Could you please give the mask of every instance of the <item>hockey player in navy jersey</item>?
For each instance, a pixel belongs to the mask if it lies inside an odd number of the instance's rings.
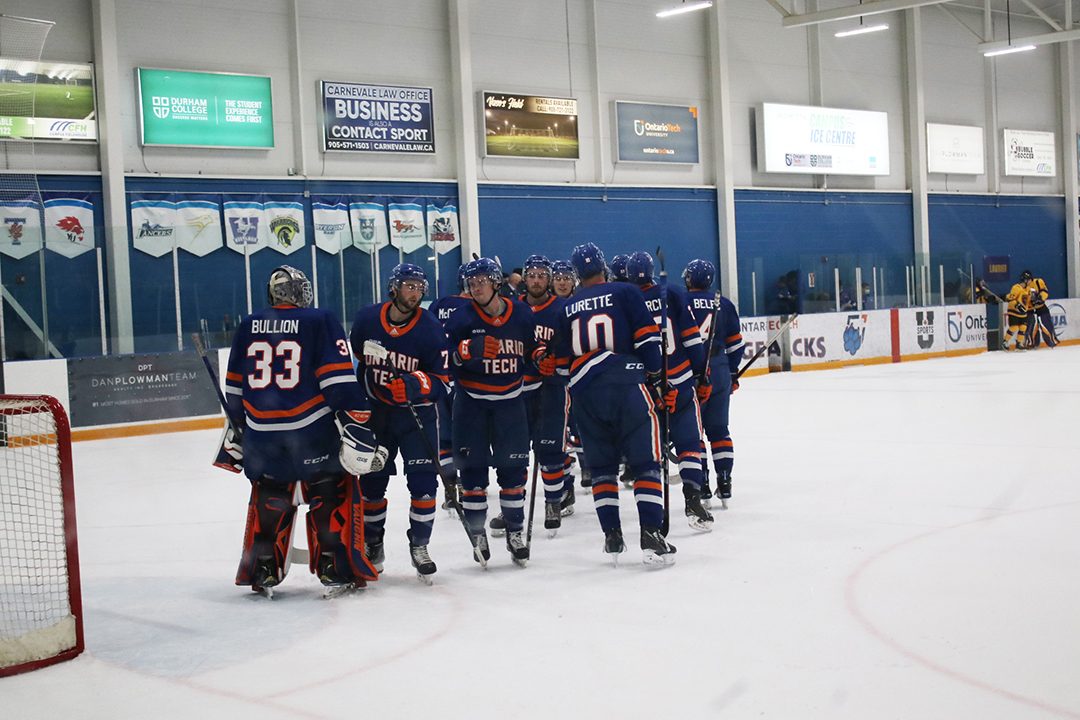
[[[568,421],[567,359],[563,358],[563,368],[556,367],[556,373],[545,378],[535,371],[527,372],[525,379],[525,392],[533,451],[538,460],[543,480],[545,503],[545,528],[554,531],[561,527],[561,516],[573,514],[574,494],[573,478],[566,473],[565,441]],[[531,255],[524,262],[524,280],[526,291],[521,300],[532,310],[536,323],[536,342],[551,346],[559,323],[565,301],[555,296],[550,288],[553,279],[552,262],[542,255]]]
[[[712,390],[702,402],[703,425],[709,443],[713,464],[717,477],[717,494],[725,510],[731,495],[731,476],[734,454],[729,425],[730,395],[739,385],[733,378],[738,369],[744,349],[739,316],[733,304],[729,299],[710,290],[715,277],[715,267],[706,260],[697,259],[690,262],[684,270],[683,278],[688,291],[691,309],[705,338],[712,336],[712,347],[706,350],[710,353],[709,372]],[[714,320],[718,324],[714,331],[710,331]],[[719,312],[715,306],[717,297],[720,303]]]
[[[447,474],[453,474],[452,431],[452,415],[451,411],[454,393],[453,384],[449,391],[437,401],[440,421],[439,426],[439,457],[443,472]],[[470,304],[472,300],[465,290],[463,274],[466,264],[459,265],[458,276],[458,293],[440,297],[431,303],[428,309],[439,321],[445,329],[448,320],[457,310]],[[443,509],[449,509],[449,501],[457,502],[456,497],[443,503]]]
[[[607,283],[603,252],[592,242],[574,247],[571,259],[580,282],[577,293],[566,303],[558,332],[559,354],[567,353],[571,357],[569,385],[575,416],[592,478],[592,489],[598,517],[605,536],[604,551],[615,556],[625,550],[618,505],[619,486],[616,477],[621,456],[626,458],[635,478],[634,494],[640,521],[643,560],[649,567],[673,564],[675,549],[662,535],[663,499],[659,462],[661,449],[660,426],[657,407],[674,400],[674,394],[659,384],[661,375],[660,332],[637,288],[625,283]]]
[[[612,259],[610,265],[610,281],[625,282],[628,280],[627,271],[627,264],[630,257],[626,254],[616,254]]]
[[[661,304],[666,304],[667,327],[664,329],[668,383],[676,390],[676,403],[669,407],[669,439],[677,454],[685,504],[685,513],[692,528],[705,531],[711,531],[713,517],[702,504],[702,484],[701,451],[702,425],[695,377],[700,377],[704,369],[704,347],[700,330],[689,309],[688,299],[683,291],[674,287],[657,285],[654,280],[654,260],[648,252],[638,251],[630,255],[627,265],[628,280],[640,288],[655,321],[659,324],[664,310]],[[702,386],[702,392],[708,393],[708,384]]]
[[[572,296],[577,284],[577,276],[572,264],[566,260],[554,260],[552,264],[552,290],[556,297],[564,300]],[[569,470],[574,462],[569,452],[573,452],[577,456],[582,455],[580,441],[574,425],[573,412],[571,404],[568,422],[567,452],[564,456],[564,469],[569,480]],[[591,479],[583,462],[579,463],[582,487],[591,487]],[[571,493],[565,502],[575,500]]]
[[[377,572],[364,555],[363,507],[356,477],[381,466],[377,446],[368,425],[368,401],[354,377],[347,340],[340,324],[330,312],[311,307],[312,285],[300,270],[283,265],[271,273],[267,289],[270,306],[243,319],[235,333],[224,381],[229,423],[217,465],[243,471],[252,483],[243,553],[235,583],[272,595],[272,588],[284,580],[295,514],[294,495],[298,483],[308,504],[307,531],[311,570],[331,589],[347,589],[377,579]],[[335,410],[342,429],[335,422]]]
[[[506,545],[515,563],[525,566],[530,554],[524,531],[524,505],[529,446],[527,411],[522,393],[527,361],[540,361],[547,348],[537,347],[534,314],[517,300],[499,296],[502,272],[498,262],[488,258],[480,258],[467,264],[464,276],[473,303],[458,311],[448,320],[447,331],[453,352],[453,373],[456,385],[453,412],[456,421],[453,427],[454,462],[462,485],[462,504],[469,528],[483,557],[490,557],[486,532],[488,468],[495,467],[501,508],[506,524]],[[547,375],[554,371],[554,358],[546,357],[540,367]]]
[[[554,260],[552,264],[553,281],[552,286],[553,291],[556,296],[563,299],[569,298],[573,293],[577,283],[576,273],[571,263],[565,260]]]
[[[391,301],[362,308],[356,313],[350,335],[352,350],[359,363],[357,372],[371,402],[372,414],[371,425],[380,444],[388,449],[389,457],[381,472],[368,474],[361,481],[365,505],[365,529],[369,558],[380,570],[385,557],[384,532],[387,507],[386,492],[390,477],[396,472],[394,460],[400,450],[411,500],[409,516],[408,545],[412,563],[422,581],[428,582],[437,569],[428,551],[435,513],[438,471],[432,464],[428,449],[437,447],[439,419],[435,404],[445,395],[449,381],[445,331],[434,315],[419,306],[429,286],[423,268],[411,263],[403,263],[393,268],[388,287]],[[427,440],[423,438],[410,408],[410,403],[420,417]],[[378,352],[366,351],[369,342],[382,347]]]

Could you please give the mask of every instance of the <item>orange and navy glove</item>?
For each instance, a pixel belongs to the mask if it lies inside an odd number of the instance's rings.
[[[402,404],[418,400],[430,395],[432,388],[431,378],[421,370],[404,375],[399,376],[389,381],[385,386],[390,391],[395,403]]]
[[[457,350],[458,357],[463,361],[474,359],[476,357],[482,357],[488,359],[493,359],[497,357],[499,353],[499,341],[491,336],[485,335],[481,337],[476,337],[461,341],[458,345]]]
[[[540,345],[532,352],[531,357],[541,376],[550,377],[555,374],[556,362],[554,355],[549,353],[548,348],[544,345]]]
[[[675,410],[677,398],[677,392],[675,388],[661,379],[661,374],[649,375],[648,380],[654,403],[654,406],[657,411],[665,411],[669,414],[673,414]]]
[[[713,387],[709,379],[707,378],[703,378],[698,381],[696,388],[696,394],[700,404],[705,404],[710,398],[712,393]]]
[[[733,379],[731,386],[731,391],[732,395],[735,391],[737,391],[739,387],[739,384],[738,380]]]

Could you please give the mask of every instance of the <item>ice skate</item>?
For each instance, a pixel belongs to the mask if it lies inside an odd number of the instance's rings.
[[[701,500],[701,492],[689,485],[684,485],[684,489],[685,513],[691,528],[706,532],[711,532],[714,520],[712,514],[703,507]]]
[[[257,561],[252,582],[252,590],[261,594],[268,599],[272,600],[274,595],[274,587],[280,582],[277,576],[272,558],[268,557],[261,557]]]
[[[564,492],[560,505],[560,513],[562,517],[567,517],[574,514],[574,507],[576,499],[572,484]]]
[[[487,535],[482,532],[474,536],[475,543],[473,552],[474,560],[480,564],[482,568],[486,569],[488,560],[490,560],[490,552]]]
[[[429,586],[432,584],[433,576],[437,570],[437,566],[430,556],[427,545],[417,545],[412,542],[411,530],[408,534],[410,555],[413,566],[417,572],[417,577],[419,581]]]
[[[709,485],[709,479],[706,475],[702,480],[701,500],[702,508],[711,509],[712,504],[711,499],[712,501],[713,494]]]
[[[729,471],[725,472],[718,478],[717,489],[717,495],[720,499],[721,503],[721,510],[728,510],[728,502],[732,495],[732,483]]]
[[[552,538],[556,536],[558,530],[561,526],[560,503],[545,503],[545,516],[544,525],[545,529],[549,531],[548,536]]]
[[[323,599],[331,599],[339,597],[366,586],[366,582],[361,579],[348,580],[339,575],[334,565],[334,556],[330,553],[322,553],[319,560],[317,575],[324,587],[323,592]]]
[[[610,554],[614,566],[618,565],[618,555],[624,552],[626,548],[622,532],[620,528],[614,528],[605,532],[604,552]]]
[[[526,566],[530,556],[530,548],[526,545],[525,530],[517,530],[506,532],[506,545],[507,549],[511,554],[513,562],[522,568]]]
[[[641,528],[641,548],[643,552],[643,563],[650,568],[661,568],[674,564],[675,560],[676,547],[668,543],[658,528]]]
[[[365,554],[372,565],[380,574],[383,571],[385,560],[384,542],[380,539],[369,543],[365,543]]]
[[[489,528],[493,537],[503,537],[506,533],[506,524],[504,516],[501,513],[489,521]]]

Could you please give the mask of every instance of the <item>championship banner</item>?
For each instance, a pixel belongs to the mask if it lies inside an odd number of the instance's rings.
[[[0,253],[16,259],[24,258],[38,251],[42,246],[41,214],[37,202],[29,200],[7,201],[0,205],[0,219],[3,223],[3,231],[0,231]]]
[[[306,245],[304,213],[304,207],[301,202],[287,201],[265,201],[263,205],[263,212],[269,233],[268,246],[280,253],[287,255],[292,254]]]
[[[437,206],[435,201],[429,201],[427,205],[428,233],[427,244],[436,250],[437,255],[442,255],[460,246],[460,235],[457,210],[456,205],[448,201],[441,207]]]
[[[322,200],[313,200],[312,205],[312,212],[314,228],[314,242],[319,249],[332,254],[336,254],[343,249],[351,245],[353,241],[350,227],[348,206],[334,198],[326,198]]]
[[[234,200],[226,200],[223,205],[225,221],[225,230],[226,246],[239,253],[254,254],[269,244],[262,203],[258,202]]]
[[[136,200],[131,203],[131,228],[134,248],[155,257],[160,257],[171,252],[175,243],[176,206],[173,202],[160,200]]]
[[[45,245],[48,250],[68,258],[74,258],[95,248],[93,206],[87,199],[73,198],[56,198],[44,201],[45,229]]]
[[[354,202],[349,205],[351,220],[353,242],[356,247],[369,254],[377,251],[389,245],[389,234],[387,226],[385,208],[384,204],[373,202]]]
[[[389,208],[390,232],[390,244],[406,254],[412,253],[426,244],[426,237],[423,207],[417,203],[390,203]]]
[[[415,154],[433,154],[435,151],[432,88],[377,85],[321,81],[323,112],[323,151],[381,152]]]
[[[176,221],[175,228],[178,247],[194,255],[202,257],[222,247],[222,228],[220,220],[220,205],[216,202],[204,200],[179,200],[176,204]]]

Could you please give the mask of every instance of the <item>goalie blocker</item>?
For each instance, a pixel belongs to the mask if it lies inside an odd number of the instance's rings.
[[[252,484],[242,557],[235,582],[266,592],[285,578],[295,513],[294,497],[298,489],[309,506],[307,533],[310,551],[310,568],[326,586],[362,585],[377,578],[377,572],[364,554],[363,503],[356,475],[370,472],[381,456],[372,432],[367,426],[367,399],[353,376],[347,341],[340,323],[330,312],[308,307],[312,298],[310,281],[297,269],[285,265],[272,271],[267,294],[271,306],[242,320],[232,344],[225,381],[226,409],[231,423],[224,433],[215,465],[244,472]]]

